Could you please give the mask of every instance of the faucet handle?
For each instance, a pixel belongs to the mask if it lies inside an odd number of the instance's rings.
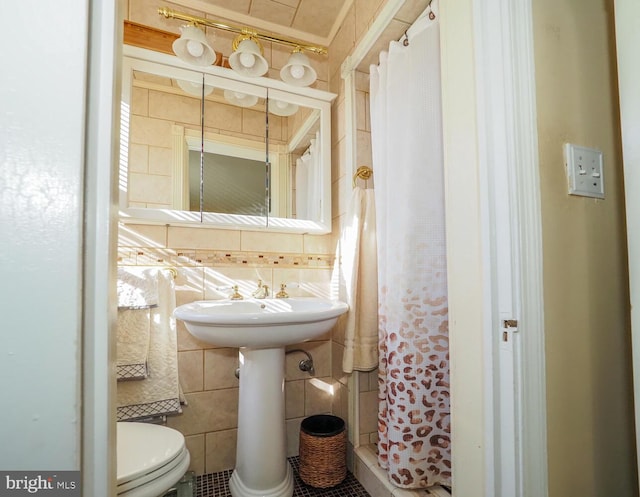
[[[233,292],[229,297],[230,300],[242,300],[243,298],[243,296],[239,293],[239,289],[238,285],[234,285],[232,288]]]
[[[285,291],[286,287],[286,285],[285,283],[281,283],[280,287],[280,291],[277,293],[275,297],[278,298],[288,298],[289,296],[287,292]]]

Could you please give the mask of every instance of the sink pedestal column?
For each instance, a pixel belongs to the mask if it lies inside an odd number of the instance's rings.
[[[284,395],[284,382],[285,352],[284,347],[262,349],[240,348],[240,375],[236,466],[229,483],[230,490],[233,497],[291,497],[293,493],[293,471],[286,458],[285,402]]]

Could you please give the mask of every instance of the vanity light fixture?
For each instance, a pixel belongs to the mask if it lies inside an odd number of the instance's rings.
[[[207,43],[203,33],[198,26],[205,26],[232,32],[239,34],[233,42],[233,52],[229,57],[229,64],[232,69],[243,76],[254,77],[262,76],[268,72],[268,64],[263,55],[263,50],[259,40],[287,45],[294,48],[287,63],[280,72],[283,81],[294,86],[309,86],[316,80],[317,76],[305,52],[327,55],[327,48],[307,44],[300,41],[259,32],[249,28],[244,28],[221,23],[213,20],[182,13],[164,7],[158,9],[158,14],[168,18],[185,21],[191,24],[183,28],[183,34],[180,39],[174,42],[174,51],[181,60],[197,65],[211,65],[215,59],[215,53]],[[206,60],[212,59],[209,63],[204,63],[203,55],[198,55],[201,51],[207,54],[210,49],[213,57],[209,56]],[[201,35],[196,34],[192,29],[185,35],[186,28],[192,28],[197,30]],[[186,41],[179,43],[184,36]]]

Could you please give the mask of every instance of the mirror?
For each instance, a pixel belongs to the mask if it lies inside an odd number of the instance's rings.
[[[228,69],[215,66],[196,70],[172,56],[125,45],[124,52],[121,115],[120,192],[120,217],[123,222],[158,223],[176,225],[203,224],[216,227],[309,233],[327,233],[331,231],[330,180],[330,103],[336,95],[314,89],[290,87],[282,82],[265,78],[245,78]]]

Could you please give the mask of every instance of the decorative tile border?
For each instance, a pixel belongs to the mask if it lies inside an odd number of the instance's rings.
[[[150,247],[118,247],[118,265],[154,266],[159,265],[168,265],[178,267],[235,267],[239,266],[256,267],[276,267],[310,269],[332,269],[335,259],[334,255],[288,253],[282,254],[270,252],[255,252],[225,251],[190,249],[169,249]]]

